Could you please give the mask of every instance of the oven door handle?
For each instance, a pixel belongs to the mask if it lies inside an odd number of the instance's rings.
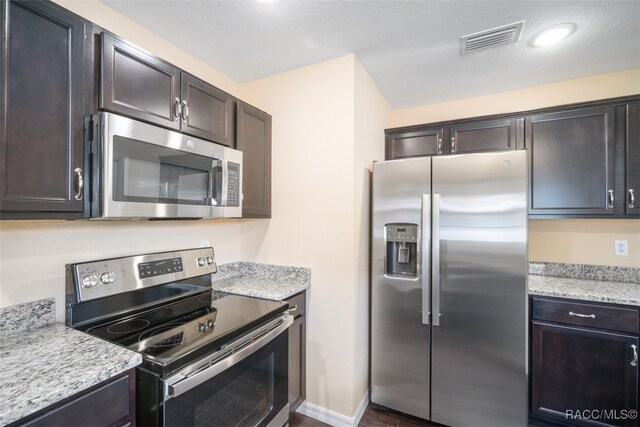
[[[215,362],[209,366],[198,370],[191,374],[185,375],[179,372],[164,380],[164,397],[165,401],[178,396],[207,381],[251,355],[266,345],[282,333],[286,331],[293,322],[293,316],[286,315],[273,322],[278,323],[283,320],[279,325],[265,334],[257,333],[254,335],[261,335],[246,346],[239,345],[240,349],[234,350],[230,349],[235,343],[230,344],[219,352],[223,353],[228,352],[227,356],[220,360],[214,358]],[[246,342],[244,337],[234,343]],[[265,328],[269,328],[268,324]]]

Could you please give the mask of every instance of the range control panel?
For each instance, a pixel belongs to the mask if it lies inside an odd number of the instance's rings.
[[[164,260],[142,263],[138,264],[138,272],[140,278],[144,278],[153,277],[166,274],[183,271],[183,266],[181,258],[173,258],[168,260]]]
[[[76,302],[80,302],[104,297],[138,289],[172,282],[213,273],[217,271],[213,249],[209,247],[120,258],[74,264],[67,265],[67,292]]]

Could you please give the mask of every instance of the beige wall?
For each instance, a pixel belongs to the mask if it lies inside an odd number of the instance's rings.
[[[593,76],[493,94],[421,106],[412,108],[393,110],[391,116],[391,127],[395,127],[472,117],[528,110],[600,99],[636,94],[640,94],[640,68],[624,71]]]
[[[462,118],[527,110],[592,100],[640,94],[640,68],[625,71],[594,76],[484,96],[464,99],[406,109],[391,111],[391,126],[395,127]],[[640,267],[640,220],[564,220],[530,220],[529,225],[529,256],[531,260],[542,261]],[[614,240],[629,240],[629,256],[613,256]]]
[[[566,262],[601,265],[611,265],[629,267],[640,267],[640,219],[617,220],[529,220],[529,256],[532,261]],[[614,240],[628,240],[629,256],[614,256],[614,244]]]
[[[390,111],[388,105],[353,54],[344,57],[245,84],[243,95],[249,102],[273,114],[273,216],[255,259],[260,262],[308,265],[312,270],[312,285],[310,293],[307,332],[307,401],[311,403],[349,417],[353,416],[368,387],[368,237],[369,184],[368,171],[371,160],[383,158],[383,130],[387,123]]]

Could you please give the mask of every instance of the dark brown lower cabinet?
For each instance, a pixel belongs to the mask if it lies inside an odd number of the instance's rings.
[[[290,309],[295,308],[292,312],[294,316],[294,322],[289,329],[289,410],[292,414],[297,408],[306,398],[306,327],[305,304],[306,292],[303,291],[288,299]]]
[[[73,426],[102,426],[106,427],[125,426],[135,426],[135,388],[134,369],[97,385],[87,391],[79,393],[67,399],[28,418],[10,425],[10,427],[24,427]]]
[[[607,322],[597,324],[604,315],[592,313],[589,307],[601,309],[607,305],[584,304],[584,310],[576,309],[576,305],[567,306],[566,324],[553,323],[534,319],[552,312],[557,319],[558,310],[536,310],[534,299],[533,318],[531,333],[531,411],[534,417],[570,425],[598,425],[637,426],[638,394],[638,335],[625,332],[616,332],[602,329],[607,327]],[[593,321],[599,329],[572,325],[574,319],[582,322]],[[553,305],[556,301],[546,300],[544,304]]]

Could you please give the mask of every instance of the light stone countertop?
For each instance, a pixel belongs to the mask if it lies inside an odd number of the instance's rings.
[[[627,283],[579,279],[537,275],[529,274],[529,294],[534,295],[556,297],[588,301],[640,306],[640,283]]]
[[[50,406],[139,365],[143,361],[140,354],[72,329],[61,324],[51,323],[55,317],[48,312],[53,309],[53,298],[1,309],[0,314],[6,322],[0,322],[0,360],[0,426],[11,423]],[[24,322],[25,312],[35,315],[34,322]],[[21,314],[21,320],[8,320],[12,313]],[[28,323],[32,324],[31,330],[23,326]],[[44,319],[51,319],[49,323],[43,323]]]
[[[212,275],[212,287],[215,291],[279,301],[284,300],[310,287],[311,277],[310,269],[306,268],[244,262],[237,262],[218,266],[218,272]]]

